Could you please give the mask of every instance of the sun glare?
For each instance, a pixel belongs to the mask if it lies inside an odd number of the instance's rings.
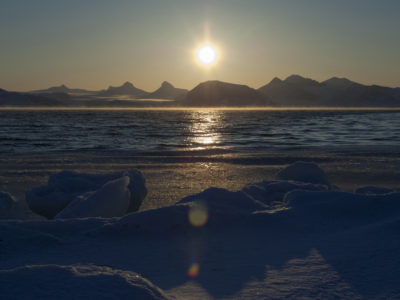
[[[217,52],[215,48],[210,45],[204,45],[197,50],[197,58],[200,63],[206,66],[209,66],[216,62],[217,56]]]

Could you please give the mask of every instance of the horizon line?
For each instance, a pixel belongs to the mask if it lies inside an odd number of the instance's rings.
[[[150,93],[155,91],[160,88],[163,83],[166,82],[170,84],[175,88],[187,89],[189,91],[197,86],[202,83],[210,81],[218,81],[228,83],[241,85],[245,85],[256,90],[272,82],[276,78],[282,81],[284,81],[293,76],[299,76],[305,79],[309,79],[317,81],[318,83],[322,83],[331,79],[337,78],[338,79],[345,79],[350,81],[354,83],[360,84],[366,86],[377,86],[391,88],[400,88],[400,84],[391,86],[392,85],[384,85],[373,83],[371,84],[363,83],[350,79],[347,77],[333,76],[321,81],[294,73],[290,75],[283,79],[277,76],[275,76],[270,80],[258,87],[253,87],[252,85],[243,83],[236,82],[232,82],[218,79],[210,79],[202,81],[196,84],[191,88],[184,87],[178,86],[168,80],[163,80],[154,90],[148,91],[147,89],[143,89],[135,85],[134,81],[128,80],[123,81],[120,85],[115,85],[109,84],[106,88],[94,89],[89,89],[81,87],[72,87],[64,82],[57,85],[50,85],[46,88],[38,88],[26,90],[11,90],[1,87],[0,88],[4,89],[10,92],[34,92],[44,90],[51,88],[64,86],[70,89],[79,89],[87,91],[91,91],[95,92],[104,91],[111,87],[120,87],[126,83],[131,83],[137,88],[141,89],[146,92]]]
[[[151,110],[158,111],[212,111],[210,110],[219,111],[238,111],[242,110],[253,111],[400,111],[400,107],[306,107],[302,106],[296,107],[274,107],[270,106],[266,107],[265,106],[257,107],[259,106],[227,107],[179,107],[181,106],[173,107],[48,107],[44,106],[40,107],[27,107],[7,106],[1,107],[0,105],[0,111],[103,111],[108,110],[119,111],[123,110],[138,111],[147,111]]]

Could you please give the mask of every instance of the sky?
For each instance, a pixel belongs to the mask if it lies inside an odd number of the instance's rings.
[[[119,1],[96,0],[0,0],[0,88],[8,90],[25,91],[63,84],[73,88],[84,88],[92,90],[106,89],[109,85],[118,86],[128,80],[138,87],[149,91],[156,90],[165,79],[178,87],[190,89],[202,81],[215,80],[244,84],[257,88],[267,83],[275,77],[284,78],[292,74],[296,74],[322,81],[334,76],[347,78],[365,84],[376,84],[400,88],[400,0],[288,0],[284,1],[254,0],[210,0],[206,1],[174,0]],[[218,48],[218,61],[209,69],[196,64],[195,49],[207,41]]]

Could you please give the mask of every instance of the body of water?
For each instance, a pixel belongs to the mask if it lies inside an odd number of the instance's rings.
[[[14,153],[44,153],[64,151],[128,151],[134,153],[147,153],[160,154],[193,151],[209,151],[209,153],[270,151],[281,151],[322,148],[327,149],[342,148],[396,147],[400,145],[400,111],[347,111],[283,110],[279,111],[255,110],[124,110],[2,110],[0,114],[0,150],[1,154]]]

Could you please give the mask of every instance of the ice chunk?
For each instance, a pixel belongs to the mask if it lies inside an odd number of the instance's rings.
[[[325,173],[317,164],[310,162],[306,162],[298,161],[288,166],[280,171],[275,177],[279,180],[290,180],[315,184],[321,184],[326,185],[330,187],[331,185],[327,178]]]
[[[95,192],[108,182],[129,175],[130,181],[128,188],[130,192],[130,202],[128,212],[137,211],[146,195],[147,191],[145,184],[145,179],[141,172],[137,170],[132,170],[125,172],[119,172],[104,174],[94,174],[80,173],[69,171],[64,171],[51,175],[49,178],[47,186],[42,186],[31,189],[26,194],[26,200],[31,210],[39,214],[48,218],[52,218],[65,208],[69,203],[78,198],[87,198],[89,194]]]
[[[160,300],[169,299],[162,290],[138,274],[131,271],[119,270],[104,266],[86,265],[29,265],[7,270],[0,270],[0,280],[2,288],[1,299],[129,299]]]
[[[21,207],[19,202],[15,200],[15,198],[8,193],[4,192],[0,192],[0,219],[25,219],[25,214],[23,208]]]
[[[56,218],[76,218],[99,217],[104,217],[109,218],[122,216],[127,213],[130,203],[130,193],[128,186],[130,183],[130,179],[127,175],[119,179],[113,180],[107,183],[100,189],[94,193],[90,193],[77,198],[74,200],[65,208],[61,212],[54,217]]]
[[[366,187],[361,187],[355,190],[356,195],[357,194],[374,195],[385,194],[394,193],[395,191],[395,190],[387,188],[382,187],[370,186],[364,186]]]

